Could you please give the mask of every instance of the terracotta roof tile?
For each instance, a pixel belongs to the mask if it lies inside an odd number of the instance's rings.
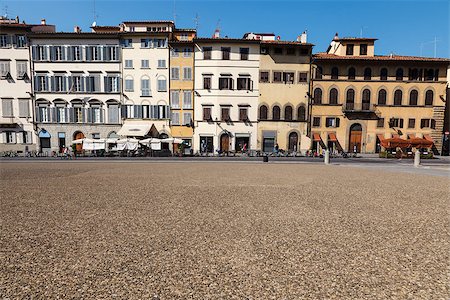
[[[261,43],[264,44],[271,44],[288,45],[297,45],[314,46],[313,44],[309,43],[303,43],[295,41],[290,41],[272,40],[261,40]]]
[[[438,58],[424,57],[412,56],[390,55],[386,55],[364,56],[339,56],[334,54],[322,53],[317,53],[313,55],[316,60],[358,60],[389,61],[418,61],[441,62],[450,62],[450,59],[446,58]]]

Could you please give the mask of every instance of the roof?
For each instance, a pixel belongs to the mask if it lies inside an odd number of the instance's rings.
[[[94,29],[96,28],[105,29],[120,29],[120,26],[103,26],[95,25],[97,26],[93,26],[89,27]]]
[[[379,39],[375,38],[366,38],[350,37],[344,37],[342,38],[338,38],[335,40],[340,41],[375,41]]]
[[[170,24],[174,24],[174,22],[173,21],[165,20],[147,20],[145,21],[125,21],[121,23],[126,24],[165,24],[169,23]]]
[[[28,35],[33,38],[58,37],[75,38],[114,38],[118,37],[118,33],[114,32],[82,32],[78,33],[74,32],[36,32]]]
[[[310,47],[314,46],[314,44],[308,43],[303,43],[296,41],[290,41],[272,40],[261,40],[261,44],[267,44],[284,45],[291,45],[306,46],[310,46]]]
[[[266,36],[275,36],[275,34],[273,33],[261,33],[247,32],[249,33],[245,33],[244,36],[245,37],[251,34],[255,35]]]
[[[219,43],[254,43],[258,44],[262,41],[258,40],[241,39],[235,38],[207,38],[201,37],[199,38],[194,38],[194,42],[214,43],[216,42]]]
[[[322,53],[317,53],[312,56],[317,60],[349,60],[372,61],[413,61],[436,62],[445,62],[450,63],[450,59],[446,58],[438,58],[424,57],[412,56],[390,55],[386,55],[364,56],[339,56],[334,54]]]
[[[196,29],[190,28],[176,28],[175,27],[174,32],[196,32]]]

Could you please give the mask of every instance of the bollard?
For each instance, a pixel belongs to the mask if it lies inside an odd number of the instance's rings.
[[[420,151],[418,150],[415,151],[414,162],[414,167],[416,167],[416,168],[420,166]]]
[[[324,162],[326,165],[330,164],[330,154],[329,150],[325,150]]]
[[[266,155],[264,156],[263,157],[263,162],[268,162],[269,161],[269,157]]]

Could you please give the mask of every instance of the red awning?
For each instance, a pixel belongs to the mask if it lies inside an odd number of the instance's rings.
[[[410,139],[409,141],[411,145],[411,147],[418,148],[430,148],[433,144],[433,142],[426,139],[420,138],[412,138],[414,139]]]
[[[394,137],[392,138],[383,140],[381,143],[384,148],[395,148],[399,147],[402,148],[407,148],[410,146],[410,142],[407,140],[402,139],[398,137]]]
[[[416,134],[408,134],[408,138],[411,139],[417,138],[415,136],[415,135]]]
[[[335,133],[333,132],[331,133],[329,133],[328,136],[328,141],[336,142],[338,141]]]
[[[380,142],[383,142],[385,139],[384,135],[382,134],[377,134],[377,136]]]
[[[432,137],[428,134],[425,134],[423,135],[424,139],[425,139],[429,141],[434,143],[434,141]]]
[[[321,138],[319,133],[313,133],[313,141],[319,142],[320,140],[321,142]]]
[[[400,138],[400,135],[398,134],[392,134],[392,138]]]

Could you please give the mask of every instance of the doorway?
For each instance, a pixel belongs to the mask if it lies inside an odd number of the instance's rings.
[[[361,124],[357,123],[352,125],[351,125],[350,129],[349,144],[348,152],[351,153],[360,153],[361,151],[362,132],[362,128]]]
[[[220,148],[221,152],[228,152],[229,150],[230,138],[228,134],[225,133],[221,135],[220,140]]]
[[[85,138],[85,136],[82,132],[78,131],[76,132],[75,132],[73,136],[74,138],[74,140],[83,139]],[[81,153],[82,151],[82,143],[75,144],[76,146],[76,151],[77,153]]]
[[[51,136],[49,132],[43,129],[39,132],[38,138],[39,136],[40,153],[48,153],[51,149]]]
[[[298,134],[295,132],[291,132],[289,135],[289,139],[288,150],[291,151],[297,151],[298,149]]]

